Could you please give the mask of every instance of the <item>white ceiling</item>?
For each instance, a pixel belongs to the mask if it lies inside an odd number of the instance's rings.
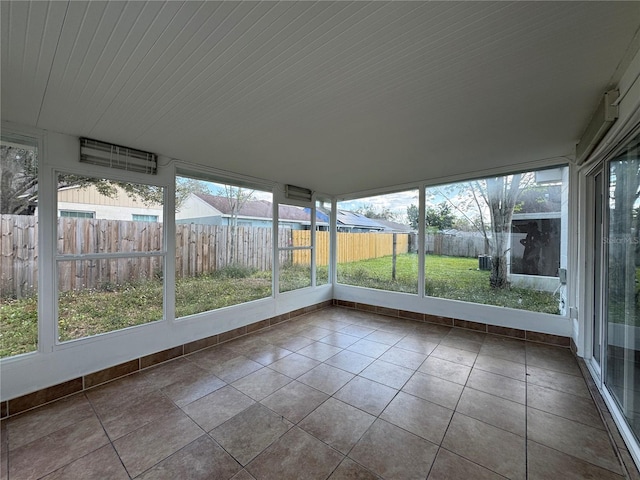
[[[330,194],[342,194],[504,167],[570,154],[603,92],[615,81],[615,73],[640,26],[640,2],[221,2],[81,2],[26,2],[1,1],[1,119],[50,130],[112,142],[263,179],[293,184]]]

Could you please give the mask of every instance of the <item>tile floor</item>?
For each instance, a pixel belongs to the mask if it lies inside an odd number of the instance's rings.
[[[2,422],[2,479],[237,479],[474,479],[623,479],[623,471],[575,359],[568,350],[470,331],[408,321],[339,308],[328,308],[280,325],[134,374]]]

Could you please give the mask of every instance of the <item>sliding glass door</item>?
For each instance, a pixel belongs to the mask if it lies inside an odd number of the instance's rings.
[[[604,380],[606,386],[620,408],[636,438],[640,438],[640,224],[639,220],[640,208],[640,163],[639,150],[640,134],[630,141],[626,148],[608,164],[608,190],[604,196],[607,202],[604,209],[607,219],[608,228],[604,231],[602,252],[605,262],[604,276],[606,283],[604,290],[604,311],[606,319],[606,372]]]

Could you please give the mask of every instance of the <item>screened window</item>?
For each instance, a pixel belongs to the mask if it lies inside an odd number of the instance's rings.
[[[143,210],[163,211],[164,189],[156,186],[60,173],[58,177],[57,205],[73,205],[75,209],[64,208],[68,211],[97,211],[96,219],[61,215],[58,219],[56,268],[58,307],[58,337],[60,341],[79,339],[163,319],[165,247],[163,240],[163,224],[131,221],[132,212]]]
[[[561,256],[566,257],[567,246],[561,243],[563,229],[567,228],[567,198],[566,167],[561,167],[430,187],[425,189],[425,295],[430,296],[556,314],[560,313],[560,280]]]
[[[0,243],[1,247],[0,264],[0,358],[36,351],[38,347],[38,259],[39,255],[38,240],[38,149],[36,140],[16,136],[2,135],[0,143],[0,170],[1,174],[0,203]]]
[[[349,285],[418,294],[418,265],[416,225],[417,217],[412,217],[413,207],[417,209],[418,197],[418,190],[410,190],[401,192],[339,202],[337,206],[337,249],[338,253],[337,274],[338,282]]]
[[[272,293],[273,247],[273,225],[272,194],[261,190],[225,183],[215,182],[203,177],[181,175],[176,178],[176,318],[270,297]]]

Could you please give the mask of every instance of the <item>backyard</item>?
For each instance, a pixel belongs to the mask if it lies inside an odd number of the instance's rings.
[[[107,286],[100,289],[74,290],[60,293],[59,301],[59,340],[66,341],[160,320],[163,309],[162,280],[158,279]],[[492,290],[489,286],[489,272],[477,270],[478,259],[427,255],[426,260],[426,294],[430,296],[558,314],[558,299],[550,293],[523,289]],[[271,272],[242,267],[229,266],[210,274],[176,280],[176,318],[263,298],[271,295]],[[338,282],[352,285],[417,294],[418,260],[415,254],[397,255],[396,280],[391,277],[392,256],[338,264]],[[37,301],[35,296],[21,299],[5,299],[0,302],[0,358],[33,351],[37,345]],[[309,267],[292,266],[282,268],[280,278],[280,291],[285,292],[310,285]],[[326,283],[328,279],[326,267],[317,267],[318,283]]]

